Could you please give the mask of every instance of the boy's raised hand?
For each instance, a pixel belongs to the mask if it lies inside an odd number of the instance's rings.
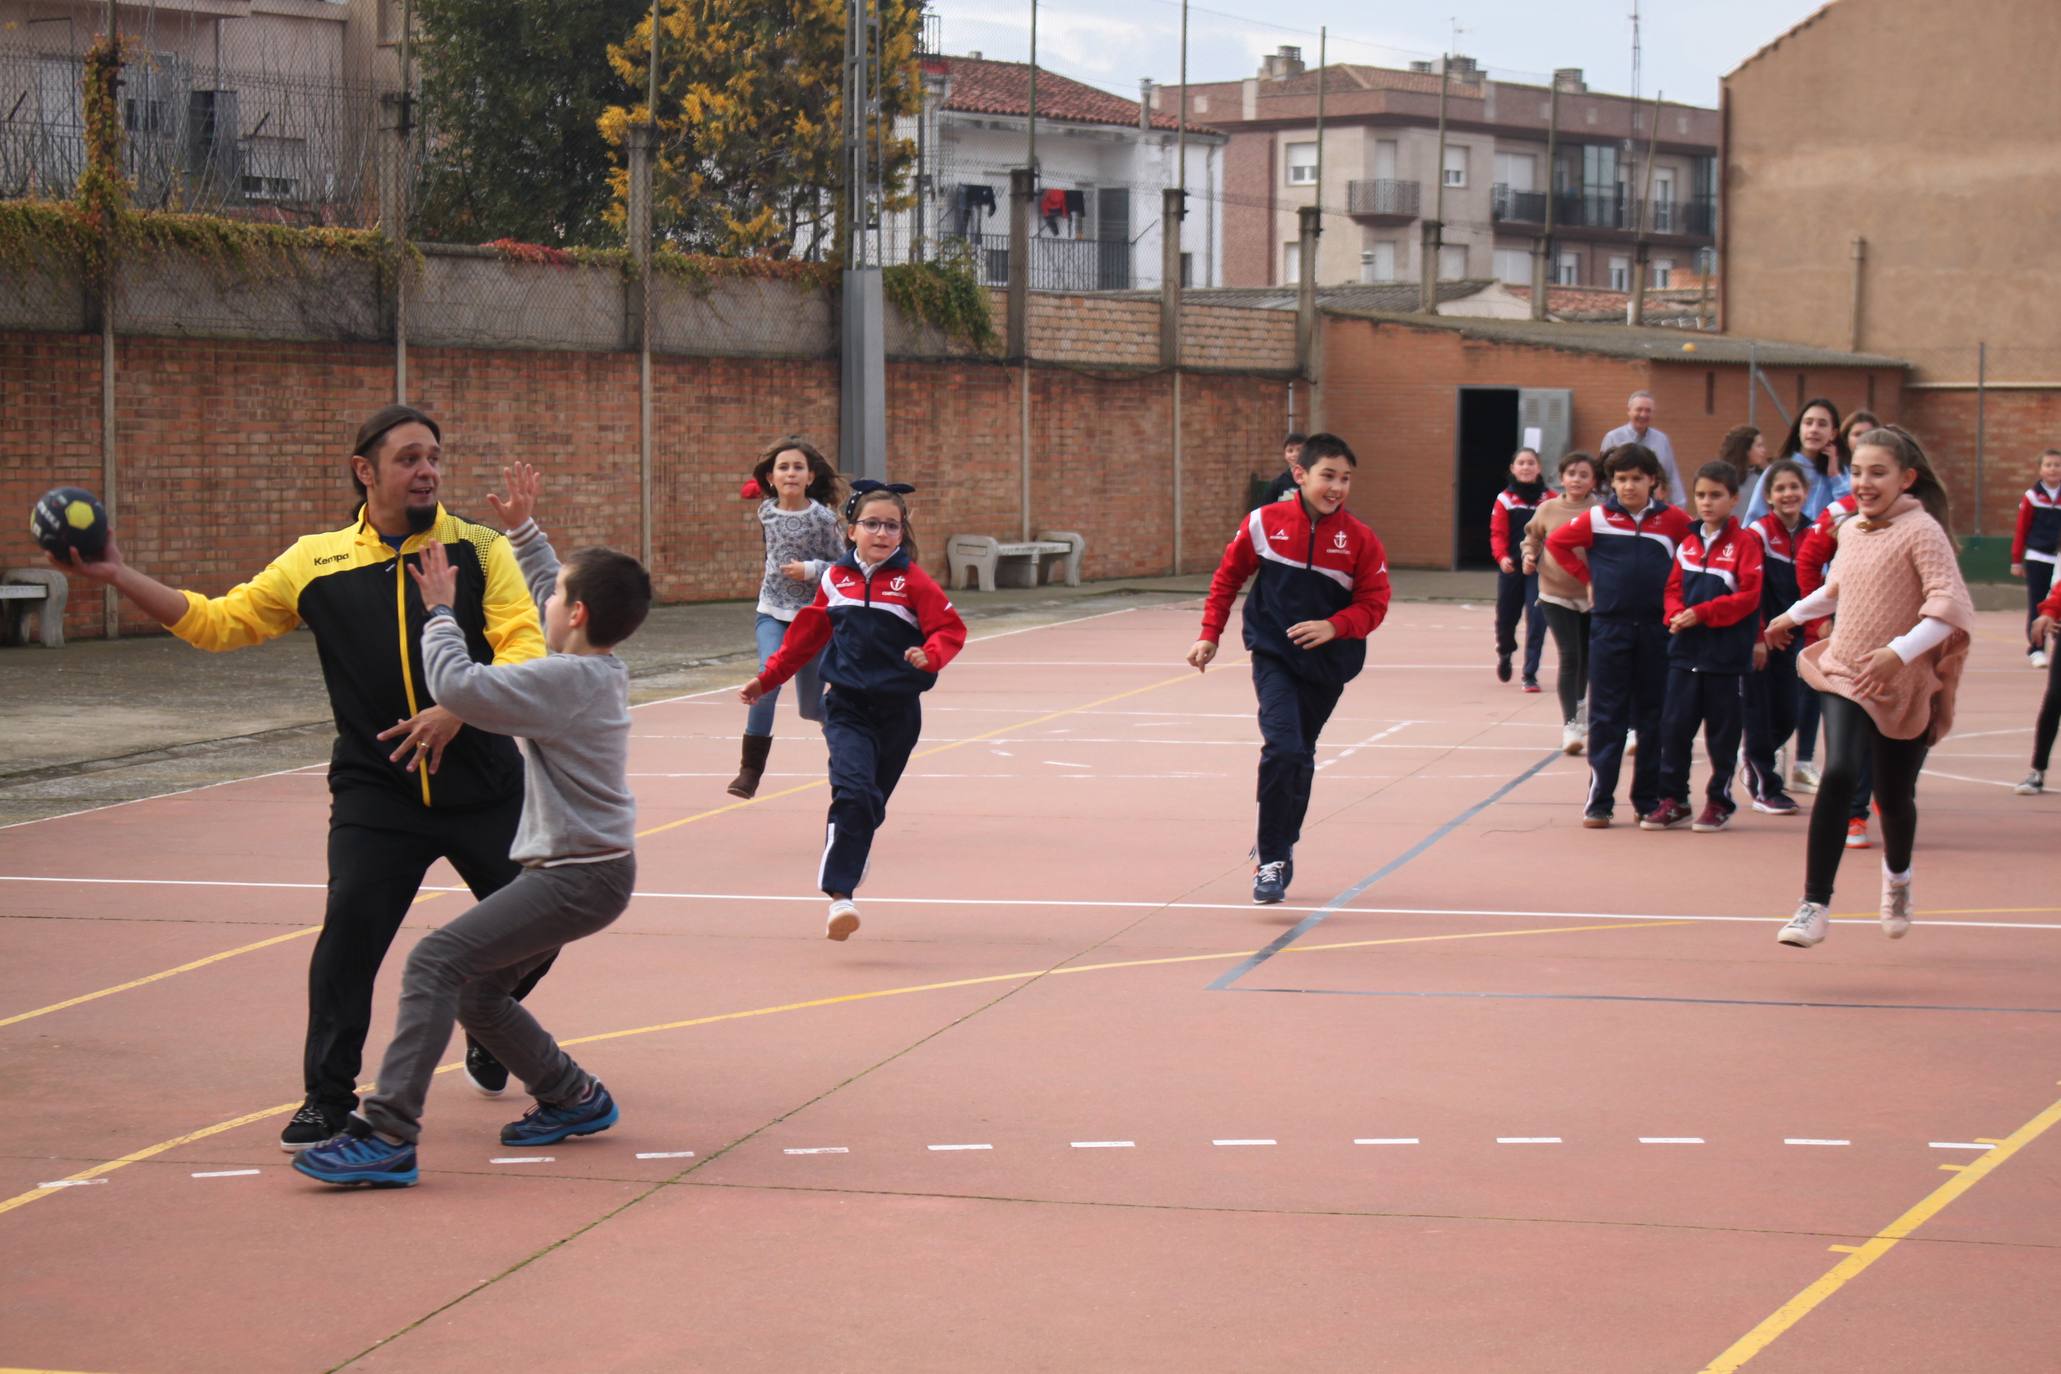
[[[1296,623],[1288,627],[1287,634],[1291,641],[1307,651],[1334,640],[1337,635],[1336,627],[1327,619],[1316,619]]]
[[[539,471],[529,464],[519,462],[503,468],[503,474],[509,493],[505,498],[489,491],[486,498],[501,520],[505,530],[514,531],[532,518],[541,486]]]
[[[929,658],[922,648],[918,646],[909,648],[904,655],[905,661],[921,671],[929,671]]]
[[[1187,661],[1200,672],[1204,671],[1217,653],[1218,645],[1213,641],[1203,639],[1195,642],[1185,656]]]
[[[407,570],[420,590],[425,609],[451,605],[455,599],[457,572],[449,560],[443,545],[438,542],[431,542],[424,547],[420,555],[420,566],[410,565]]]

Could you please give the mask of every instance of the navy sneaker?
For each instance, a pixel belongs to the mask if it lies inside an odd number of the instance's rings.
[[[344,1186],[409,1187],[419,1182],[416,1148],[413,1144],[395,1144],[378,1137],[361,1118],[353,1118],[339,1135],[301,1151],[292,1162],[293,1169],[321,1182]]]
[[[493,1098],[501,1096],[505,1090],[509,1079],[508,1070],[486,1049],[468,1038],[464,1066],[464,1075],[474,1090],[484,1097]]]
[[[554,1144],[575,1136],[596,1134],[613,1126],[620,1119],[617,1106],[604,1086],[596,1079],[589,1095],[582,1101],[560,1105],[537,1102],[522,1118],[503,1127],[499,1139],[503,1145],[533,1147]]]
[[[1253,882],[1252,899],[1255,904],[1274,904],[1285,900],[1288,878],[1287,873],[1288,861],[1274,861],[1262,864],[1256,870]]]

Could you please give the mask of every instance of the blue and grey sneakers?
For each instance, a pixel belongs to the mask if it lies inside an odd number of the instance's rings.
[[[604,1086],[596,1079],[584,1100],[564,1105],[537,1102],[522,1118],[503,1126],[499,1139],[503,1145],[533,1147],[554,1144],[574,1136],[596,1134],[613,1126],[620,1119],[617,1106]]]
[[[1252,894],[1254,904],[1275,904],[1284,900],[1288,882],[1288,861],[1274,861],[1259,865],[1254,876]]]
[[[321,1182],[345,1186],[413,1187],[419,1180],[415,1145],[391,1143],[377,1136],[361,1118],[352,1117],[343,1132],[322,1143],[304,1149],[292,1161],[292,1168]]]

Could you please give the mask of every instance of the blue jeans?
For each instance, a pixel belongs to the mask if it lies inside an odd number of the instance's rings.
[[[797,694],[797,707],[803,719],[819,723],[823,720],[822,699],[823,694],[819,671],[821,656],[820,652],[794,675],[792,681]],[[789,623],[769,614],[758,613],[755,623],[755,635],[759,668],[763,668],[781,646]],[[749,708],[745,730],[746,735],[772,736],[775,708],[782,688],[775,687],[769,690]]]

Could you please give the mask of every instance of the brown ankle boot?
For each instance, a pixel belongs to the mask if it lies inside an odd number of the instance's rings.
[[[742,755],[739,775],[728,785],[727,793],[747,800],[754,797],[766,767],[772,742],[772,736],[747,734],[742,737]]]

